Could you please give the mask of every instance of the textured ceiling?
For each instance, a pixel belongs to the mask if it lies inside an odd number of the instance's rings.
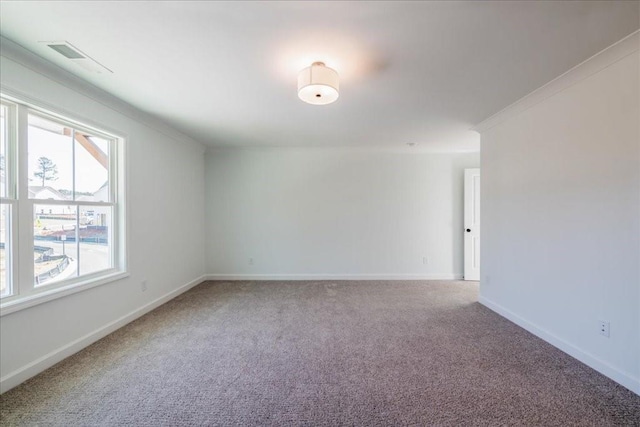
[[[473,151],[479,149],[478,135],[468,129],[640,27],[640,3],[635,1],[469,2],[4,2],[0,4],[0,34],[135,106],[158,117],[196,139],[211,146],[339,146],[400,147],[415,142],[418,149],[434,151]],[[296,96],[296,72],[320,59],[341,73],[340,100],[326,107],[303,104]],[[66,40],[112,70],[114,74],[91,74],[38,42]]]

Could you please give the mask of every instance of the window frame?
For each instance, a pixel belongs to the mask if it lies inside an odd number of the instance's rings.
[[[21,96],[13,96],[4,90],[0,95],[0,102],[8,107],[8,132],[9,138],[7,152],[13,162],[11,184],[13,190],[7,189],[7,195],[15,199],[2,198],[2,204],[12,203],[12,252],[11,256],[13,280],[12,295],[0,298],[0,316],[117,280],[128,277],[128,242],[126,230],[127,221],[126,152],[126,137],[102,125],[45,105],[41,102],[32,102]],[[35,199],[29,198],[28,153],[28,118],[31,114],[91,135],[109,140],[109,202],[91,202],[87,201]],[[55,205],[57,204],[77,206],[101,206],[110,207],[112,211],[111,249],[112,267],[104,270],[61,280],[57,283],[36,285],[34,278],[33,252],[34,248],[33,218],[35,205]]]
[[[9,298],[14,295],[17,287],[15,277],[18,273],[18,256],[15,256],[19,249],[17,239],[18,225],[18,207],[17,184],[17,165],[16,127],[17,105],[0,97],[0,105],[5,107],[7,112],[6,125],[6,137],[7,135],[5,158],[5,182],[6,180],[5,196],[1,198],[1,204],[9,206],[8,213],[10,220],[10,226],[6,231],[6,239],[9,243],[11,249],[11,253],[5,255],[5,259],[10,270],[7,286],[10,288],[12,295],[1,297],[0,301]],[[11,174],[7,173],[8,165],[11,165]]]

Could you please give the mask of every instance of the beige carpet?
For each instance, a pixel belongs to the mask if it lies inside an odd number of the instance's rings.
[[[640,397],[618,385],[477,303],[477,284],[468,282],[206,282],[0,397],[1,425],[119,426],[124,425],[159,426],[204,425],[279,426],[300,425],[318,426],[484,425],[594,425],[640,425]]]

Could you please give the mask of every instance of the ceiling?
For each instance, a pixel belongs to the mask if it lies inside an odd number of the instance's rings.
[[[402,147],[412,142],[421,150],[445,152],[478,151],[480,138],[470,128],[640,27],[640,3],[636,1],[470,2],[1,2],[0,34],[135,106],[158,117],[189,136],[211,146],[309,146]],[[339,71],[341,90],[338,101],[325,107],[305,104],[296,97],[297,71],[320,60]],[[114,72],[110,74],[91,74],[39,42],[66,40]]]

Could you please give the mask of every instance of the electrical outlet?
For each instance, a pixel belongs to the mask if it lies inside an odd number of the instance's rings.
[[[599,324],[599,334],[609,338],[610,335],[610,321],[600,320],[598,326]]]
[[[491,283],[491,279],[490,275],[486,275],[485,274],[484,279],[481,284],[485,285],[489,285]]]
[[[146,279],[142,281],[141,282],[141,288],[142,292],[144,292],[146,291],[148,287],[148,283]]]
[[[248,264],[250,265],[254,265],[254,260],[253,258],[249,258],[248,260]]]
[[[428,259],[427,257],[423,257],[423,264],[426,265],[428,264]]]

